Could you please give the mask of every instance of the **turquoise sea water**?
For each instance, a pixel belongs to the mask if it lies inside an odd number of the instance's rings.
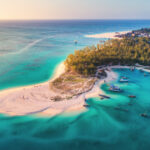
[[[49,149],[56,150],[77,150],[81,149],[86,150],[113,150],[149,150],[150,144],[149,140],[150,138],[150,118],[144,118],[139,115],[142,113],[146,113],[150,116],[150,103],[149,98],[150,84],[150,76],[149,72],[145,78],[144,74],[137,70],[133,72],[127,69],[115,69],[114,71],[120,76],[124,75],[129,77],[129,84],[124,83],[122,84],[117,81],[111,81],[125,90],[119,94],[108,92],[108,86],[104,83],[101,88],[111,97],[111,99],[102,101],[98,98],[91,98],[86,102],[91,106],[86,112],[71,115],[65,114],[58,115],[53,117],[41,118],[33,116],[11,117],[0,114],[0,150],[51,150]],[[19,86],[42,82],[48,80],[52,75],[56,66],[65,59],[68,54],[79,48],[89,45],[96,44],[100,39],[85,38],[84,35],[88,34],[121,31],[135,29],[150,26],[150,21],[129,21],[125,20],[119,21],[113,21],[109,20],[105,21],[83,21],[40,21],[4,22],[0,22],[0,89],[4,89]],[[127,97],[132,94],[137,95],[137,99],[131,99]],[[78,40],[78,44],[74,45],[74,40]]]
[[[150,144],[149,140],[150,138],[150,118],[145,118],[141,117],[141,113],[146,113],[150,116],[150,102],[149,97],[150,85],[149,87],[150,79],[150,74],[147,73],[148,76],[144,77],[144,74],[137,70],[133,72],[127,69],[119,70],[121,69],[116,69],[115,72],[120,76],[124,75],[128,77],[130,81],[129,83],[119,83],[118,80],[114,81],[108,84],[113,83],[121,87],[124,91],[120,94],[116,93],[108,92],[108,87],[105,83],[101,87],[107,95],[111,96],[111,99],[102,101],[98,98],[90,98],[87,102],[91,107],[85,112],[78,114],[74,114],[70,115],[66,114],[58,115],[53,117],[45,118],[40,118],[32,116],[16,117],[8,117],[1,115],[0,118],[0,133],[1,137],[0,142],[0,149],[21,150],[34,150],[32,149],[41,150],[57,149],[60,150],[64,149],[67,150],[77,150],[81,149],[92,150],[113,150],[111,149],[120,150],[149,150]],[[134,99],[128,98],[128,95],[131,95],[134,94],[138,97]]]

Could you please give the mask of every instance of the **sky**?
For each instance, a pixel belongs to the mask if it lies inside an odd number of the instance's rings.
[[[35,19],[33,20],[58,19],[150,19],[150,0],[0,0],[0,20],[30,20]]]

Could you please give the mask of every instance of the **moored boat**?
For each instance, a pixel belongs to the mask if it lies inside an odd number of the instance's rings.
[[[116,92],[122,92],[122,91],[118,86],[112,85],[111,85],[109,89],[109,91]]]
[[[130,80],[126,79],[121,78],[120,81],[121,82],[130,82],[128,81]]]
[[[142,117],[148,118],[148,115],[146,113],[142,113],[141,116]]]
[[[130,95],[127,97],[132,98],[136,98],[136,96],[134,95]]]
[[[101,99],[110,99],[110,97],[105,95],[100,94],[99,97],[100,95]]]
[[[91,106],[86,104],[82,106],[85,106],[83,107],[89,108]]]

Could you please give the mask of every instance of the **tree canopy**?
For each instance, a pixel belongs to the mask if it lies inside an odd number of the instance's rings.
[[[97,44],[97,46],[85,47],[84,49],[80,50],[75,50],[74,54],[70,54],[67,58],[65,62],[66,67],[69,71],[73,71],[84,75],[90,75],[95,74],[97,67],[103,65],[118,65],[116,64],[125,65],[133,65],[137,63],[145,65],[150,65],[150,38],[146,37],[138,37],[134,38],[130,37],[126,37],[122,39],[114,39],[106,41],[104,44]]]

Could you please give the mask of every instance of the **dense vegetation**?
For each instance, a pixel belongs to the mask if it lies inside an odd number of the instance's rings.
[[[145,34],[149,34],[150,32],[150,28],[143,28],[139,30],[134,30],[133,33],[138,33]]]
[[[120,36],[120,34],[115,37],[124,38],[134,37],[132,38],[141,37],[146,37],[150,38],[150,28],[143,28],[139,30],[134,30],[125,34],[121,34]]]
[[[119,64],[124,65],[133,65],[137,63],[145,65],[150,65],[150,38],[146,37],[127,37],[129,38],[118,39],[120,40],[114,39],[106,41],[103,45],[97,44],[97,47],[93,46],[91,47],[87,47],[81,50],[76,50],[74,54],[70,54],[67,58],[65,62],[66,67],[69,71],[73,71],[84,75],[90,75],[95,74],[97,67],[97,66],[106,65],[115,65]]]

